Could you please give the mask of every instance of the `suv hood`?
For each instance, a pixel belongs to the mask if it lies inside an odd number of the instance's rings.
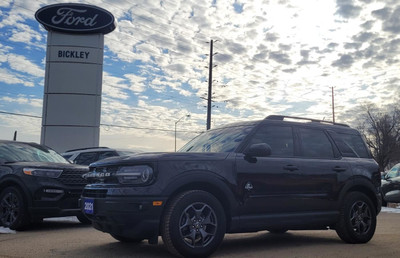
[[[193,161],[217,161],[226,159],[230,153],[215,153],[203,152],[199,153],[191,152],[155,152],[151,153],[140,153],[128,156],[114,157],[108,158],[91,164],[90,166],[103,166],[121,164],[129,164],[134,163],[139,161],[142,162],[172,161],[186,161],[184,162]]]

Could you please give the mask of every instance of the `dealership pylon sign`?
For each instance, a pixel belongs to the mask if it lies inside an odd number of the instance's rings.
[[[82,4],[75,4],[72,3],[68,4],[56,4],[43,7],[36,12],[35,16],[38,21],[48,30],[71,33],[98,33],[107,34],[115,29],[115,22],[114,17],[111,13],[104,9],[94,6]]]
[[[85,147],[95,147],[99,145],[99,136],[101,105],[103,58],[104,44],[104,35],[113,31],[116,27],[114,16],[108,11],[97,6],[73,3],[47,5],[36,11],[35,18],[48,31],[46,61],[45,85],[43,103],[41,143],[51,147],[60,152],[70,149]]]

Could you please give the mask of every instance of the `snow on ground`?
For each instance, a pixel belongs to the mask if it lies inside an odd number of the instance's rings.
[[[52,218],[44,219],[44,221],[52,221],[75,222],[79,222],[77,218],[74,216],[70,216],[72,217],[68,217]],[[396,207],[398,208],[382,207],[382,208],[381,212],[390,213],[400,213],[400,205]],[[3,228],[5,227],[0,226],[0,234],[13,234],[17,232],[8,228]]]
[[[13,234],[17,232],[8,228],[3,228],[5,227],[0,226],[0,234],[3,234],[1,233],[6,234]]]

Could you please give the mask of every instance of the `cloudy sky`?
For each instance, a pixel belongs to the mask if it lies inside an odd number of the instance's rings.
[[[335,121],[353,125],[358,108],[368,101],[382,106],[400,102],[400,33],[400,0],[206,0],[162,0],[158,1],[138,0],[118,0],[112,1],[92,0],[74,2],[96,5],[110,11],[117,19],[117,29],[105,36],[105,41],[100,145],[128,149],[139,149],[147,151],[172,151],[174,147],[174,123],[184,116],[177,124],[178,147],[206,128],[206,97],[208,86],[209,41],[214,40],[214,49],[213,90],[212,127],[236,121],[260,119],[272,114],[303,116],[318,119],[332,120],[332,86],[335,99]],[[65,1],[31,0],[1,0],[0,5],[0,139],[12,139],[15,129],[19,140],[40,142],[40,137],[47,33],[35,19],[34,14],[40,7]]]

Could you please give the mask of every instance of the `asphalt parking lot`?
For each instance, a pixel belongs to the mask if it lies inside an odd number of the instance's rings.
[[[367,244],[356,245],[346,244],[340,240],[335,231],[292,231],[279,235],[269,233],[265,231],[255,233],[237,234],[227,234],[220,248],[212,257],[325,257],[400,257],[400,209],[394,209],[384,208],[383,212],[378,216],[378,225],[374,238]],[[94,257],[99,258],[108,257],[171,257],[161,240],[158,245],[150,245],[145,241],[139,244],[123,244],[115,240],[107,234],[98,231],[89,226],[80,224],[74,217],[55,219],[46,219],[43,223],[32,226],[29,230],[14,232],[0,227],[0,257]]]

